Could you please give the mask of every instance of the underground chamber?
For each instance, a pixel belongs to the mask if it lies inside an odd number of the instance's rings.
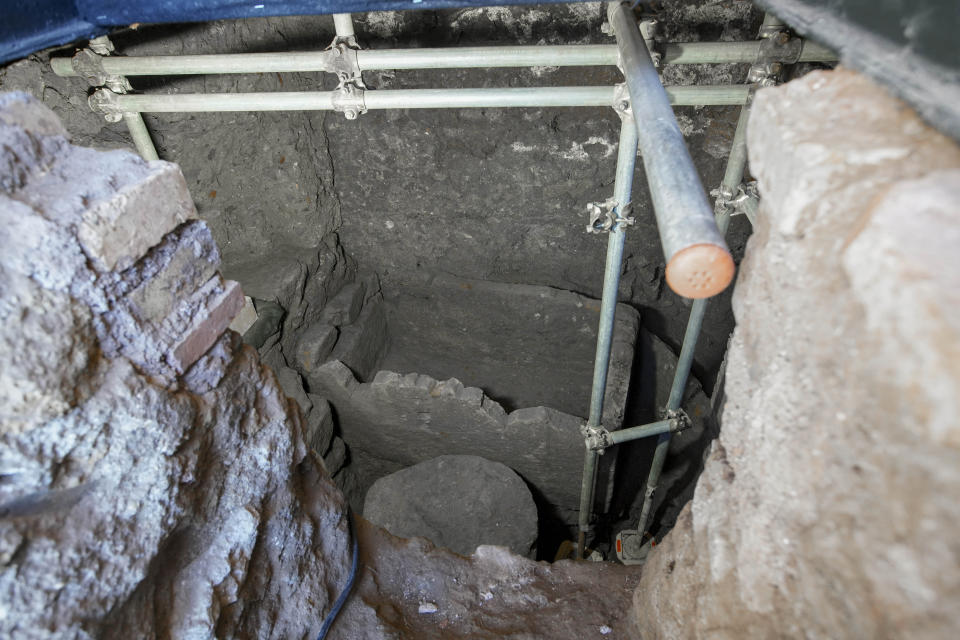
[[[748,108],[742,108],[714,216],[672,110],[679,104],[742,105],[757,85],[664,86],[657,70],[663,65],[729,64],[763,60],[750,68],[751,79],[772,83],[784,60],[831,60],[832,53],[787,34],[776,20],[763,21],[760,41],[711,45],[657,42],[657,18],[641,20],[627,7],[612,3],[601,12],[613,44],[428,49],[366,47],[358,40],[351,15],[337,15],[333,43],[323,52],[175,55],[140,54],[133,38],[130,54],[118,56],[113,42],[101,37],[71,58],[53,57],[50,68],[59,76],[80,76],[96,87],[88,102],[109,121],[123,121],[144,158],[158,157],[142,114],[277,111],[291,112],[336,111],[346,117],[347,127],[326,128],[325,135],[349,140],[351,122],[374,118],[377,111],[607,107],[620,132],[602,155],[612,176],[612,197],[589,204],[586,232],[596,250],[606,244],[604,272],[589,287],[595,298],[558,287],[524,284],[524,277],[478,279],[418,268],[380,279],[368,259],[372,237],[349,229],[356,214],[339,195],[340,216],[346,218],[342,248],[334,236],[323,239],[342,263],[320,289],[311,288],[309,272],[297,299],[283,299],[246,278],[251,263],[227,268],[255,295],[248,302],[247,341],[256,346],[307,415],[307,440],[324,459],[356,511],[363,512],[364,495],[380,478],[443,455],[473,455],[504,464],[525,482],[538,508],[542,558],[551,558],[558,540],[577,539],[576,556],[584,556],[596,517],[639,519],[630,541],[594,540],[608,556],[639,563],[651,539],[645,533],[655,496],[662,507],[664,495],[655,491],[672,435],[703,444],[711,416],[699,406],[693,419],[682,406],[707,298],[723,290],[731,280],[733,261],[722,236],[730,213],[748,211],[756,196],[742,191],[743,131]],[[678,294],[695,299],[686,332],[672,336],[681,353],[673,372],[646,366],[661,378],[640,388],[631,377],[642,318],[637,304],[618,303],[627,237],[635,220],[634,173],[642,161],[649,194],[647,229],[657,230],[665,263],[659,277]],[[408,89],[366,85],[363,75],[395,69],[437,73],[471,69],[499,72],[548,62],[572,69],[617,65],[621,81],[613,86]],[[246,74],[320,71],[337,77],[337,88],[323,92],[130,92],[128,77],[167,76],[176,79],[197,74]],[[638,456],[650,469],[645,489],[623,482],[618,506],[613,505],[619,458],[634,472]],[[659,406],[629,411],[630,395],[652,397],[672,378],[671,394]],[[639,438],[657,446],[652,459],[635,446],[619,446]],[[367,250],[350,263],[350,245],[356,239]],[[357,166],[361,175],[383,164],[382,157]],[[633,513],[637,494],[643,496],[639,514]],[[341,176],[338,190],[354,189]],[[585,151],[568,158],[591,159]],[[624,425],[631,417],[647,424]],[[527,147],[516,141],[513,155]]]
[[[292,637],[370,631],[370,637],[577,637],[629,633],[627,626],[667,629],[695,593],[714,600],[700,611],[714,622],[748,598],[731,586],[730,570],[759,594],[789,571],[771,577],[757,559],[818,562],[795,552],[808,535],[798,521],[836,504],[783,451],[814,466],[836,493],[878,482],[871,465],[843,460],[835,441],[859,452],[853,411],[827,404],[814,421],[796,391],[817,399],[846,388],[837,371],[871,372],[849,360],[840,368],[810,330],[824,316],[838,335],[859,315],[820,308],[768,246],[806,265],[825,289],[858,300],[837,272],[875,292],[863,274],[897,265],[902,254],[880,242],[885,261],[857,270],[870,237],[886,241],[887,209],[848,227],[840,220],[805,227],[829,208],[808,209],[794,188],[826,191],[845,151],[818,156],[825,185],[790,179],[843,132],[823,133],[783,104],[849,105],[862,93],[874,131],[920,139],[923,125],[894,126],[881,111],[891,105],[850,71],[824,71],[837,56],[748,3],[669,2],[346,14],[143,27],[110,33],[4,67],[3,88],[43,89],[36,105],[21,94],[3,98],[0,127],[13,177],[5,183],[2,312],[17,311],[28,347],[4,355],[5,426],[0,454],[0,589],[31,615],[94,635],[155,624],[181,635]],[[842,263],[828,256],[830,225],[849,230]],[[790,377],[810,356],[828,389],[809,374]],[[861,348],[876,336],[851,330],[845,345]],[[807,438],[803,429],[833,421],[842,427]],[[742,291],[731,299],[730,284],[743,259]],[[878,151],[863,175],[894,162]],[[820,315],[803,325],[796,297]],[[926,215],[936,198],[905,198]],[[922,192],[942,196],[946,182],[929,181]],[[825,268],[797,249],[809,241]],[[801,333],[807,354],[782,336]],[[15,616],[0,616],[0,628],[17,630]],[[99,153],[87,145],[136,148]],[[830,482],[842,461],[847,480]],[[901,323],[900,309],[878,325]],[[103,577],[75,567],[103,566]]]

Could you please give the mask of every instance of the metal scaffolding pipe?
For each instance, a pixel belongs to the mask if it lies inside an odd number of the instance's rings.
[[[617,61],[616,47],[609,45],[553,45],[549,46],[498,46],[433,49],[369,49],[358,51],[357,59],[361,70],[377,70],[381,69],[400,70],[423,69],[530,67],[541,66],[606,66],[615,65]]]
[[[666,409],[675,410],[680,408],[691,368],[695,350],[707,305],[708,299],[695,299],[692,306]],[[672,433],[668,431],[659,435],[646,484],[643,503],[637,527],[638,531],[643,532],[650,515],[653,499],[668,451]],[[729,220],[729,214],[725,212],[717,218],[718,226],[725,233]]]
[[[608,16],[617,37],[621,63],[634,112],[644,164],[666,262],[666,281],[678,295],[691,298],[705,298],[717,294],[728,286],[734,274],[733,260],[722,236],[719,232],[703,188],[661,82],[629,5],[612,1],[608,6]]]
[[[366,109],[416,108],[545,107],[613,106],[615,87],[532,87],[526,88],[429,89],[363,91],[364,102]],[[96,110],[120,113],[137,112],[210,112],[308,110],[333,110],[336,92],[289,92],[190,94],[113,94],[104,89],[94,94],[92,103]],[[742,105],[750,93],[747,85],[721,85],[716,86],[685,86],[671,87],[666,91],[674,105]]]
[[[239,111],[332,110],[334,92],[285,92],[263,93],[197,94],[113,94],[105,90],[98,90],[91,98],[91,103],[95,110],[121,112],[206,112]],[[99,95],[105,99],[99,100]]]
[[[609,231],[601,306],[595,357],[588,425],[595,427],[601,424],[617,302],[626,229],[618,223]],[[633,179],[635,171],[637,144],[637,134],[633,119],[628,112],[622,118],[614,192],[617,210],[622,212],[631,202]],[[577,558],[583,558],[594,498],[599,453],[586,446],[581,488]]]
[[[746,133],[752,99],[752,93],[741,110],[739,115],[731,148],[728,158],[724,176],[721,183],[720,190],[721,196],[728,199],[733,197],[742,182],[747,160]]]
[[[350,38],[355,37],[354,27],[353,25],[351,13],[340,13],[338,14],[333,14],[336,36],[342,38]]]
[[[607,437],[610,444],[614,445],[635,440],[673,432],[677,427],[677,422],[674,420],[662,420],[650,424],[618,430],[610,432]]]
[[[123,113],[123,119],[129,130],[135,146],[142,158],[147,161],[158,160],[159,157],[146,125],[140,113],[135,112],[133,113]]]
[[[734,138],[720,190],[716,219],[719,231],[725,235],[731,214],[728,202],[734,196],[742,182],[747,162],[746,131],[752,105],[752,91],[740,111]],[[666,409],[670,411],[680,408],[693,360],[696,346],[706,310],[706,299],[695,300],[692,306]],[[659,436],[646,484],[644,499],[637,527],[640,534],[644,532],[649,519],[653,500],[669,447],[671,433],[664,433]],[[761,28],[761,37],[767,37],[784,27],[783,23],[772,14],[766,13]],[[748,216],[755,211],[756,203],[749,200],[747,208]]]
[[[530,87],[526,88],[500,88],[381,90],[364,92],[364,103],[367,109],[421,108],[523,107],[613,106],[614,87]]]
[[[360,70],[388,70],[466,68],[495,68],[553,66],[612,66],[618,63],[617,45],[529,45],[525,46],[505,46],[358,50],[357,60]],[[102,57],[100,61],[104,72],[111,75],[140,76],[290,72],[332,72],[332,54],[328,51],[237,54],[212,54],[169,56]],[[742,42],[706,42],[666,44],[663,48],[663,64],[755,63],[761,54],[762,41]],[[798,62],[829,62],[838,59],[835,53],[819,45],[804,41]],[[51,58],[51,66],[56,75],[68,77],[80,75],[73,67],[71,57]],[[790,62],[794,60],[772,57],[770,62]]]

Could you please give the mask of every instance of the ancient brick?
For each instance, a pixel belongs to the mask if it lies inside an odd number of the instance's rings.
[[[177,344],[172,348],[170,356],[171,364],[180,372],[184,371],[209,349],[220,335],[226,330],[232,320],[242,307],[244,299],[240,285],[234,281],[227,281],[221,294],[216,297],[203,312],[198,313],[194,321]]]

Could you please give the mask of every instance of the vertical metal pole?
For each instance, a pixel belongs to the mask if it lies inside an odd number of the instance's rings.
[[[129,130],[135,146],[137,150],[144,160],[150,161],[160,159],[141,114],[138,112],[123,113],[123,118]]]
[[[350,13],[333,14],[333,16],[336,34],[338,38],[354,38],[355,36],[354,27],[352,21],[352,17]]]
[[[601,422],[612,341],[626,229],[617,224],[609,233],[604,275],[604,280],[588,422],[588,426],[600,426]],[[631,200],[632,186],[635,169],[638,142],[636,129],[631,113],[621,113],[622,118],[614,193],[617,208],[620,212]],[[595,492],[598,455],[596,451],[586,448],[582,480],[579,519],[578,549],[577,558],[583,557]]]

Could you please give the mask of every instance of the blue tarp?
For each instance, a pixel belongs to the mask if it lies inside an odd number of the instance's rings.
[[[108,33],[113,28],[138,23],[177,23],[253,17],[342,13],[357,13],[373,11],[469,7],[505,4],[534,4],[514,0],[317,0],[1,0],[3,19],[0,23],[0,63],[21,58],[38,50]],[[540,0],[540,2],[558,2],[562,0]]]

